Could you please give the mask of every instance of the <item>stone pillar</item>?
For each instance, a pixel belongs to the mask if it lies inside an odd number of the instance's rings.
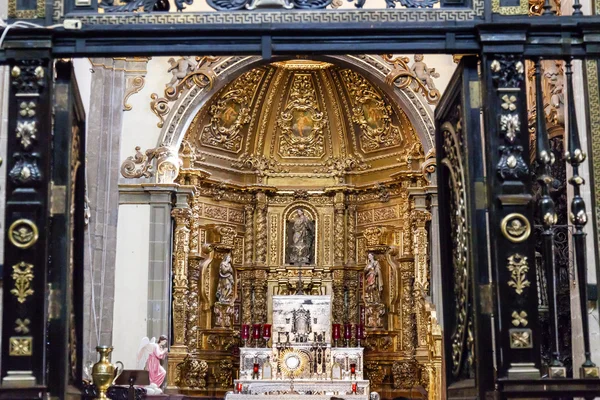
[[[254,260],[254,212],[255,208],[253,204],[247,204],[244,206],[245,216],[245,226],[244,249],[244,265],[251,265]]]
[[[86,153],[87,195],[89,202],[90,220],[85,237],[85,247],[90,249],[91,257],[84,257],[84,365],[97,359],[95,348],[97,344],[112,345],[114,294],[114,284],[116,252],[116,230],[118,218],[119,193],[118,187],[120,160],[120,146],[123,116],[123,102],[127,87],[127,77],[131,70],[144,72],[148,59],[127,59],[95,58],[90,60],[94,72],[91,76],[90,99],[90,108],[87,118]],[[92,284],[94,288],[94,299],[92,300]],[[92,304],[96,309],[92,313]]]
[[[334,201],[334,265],[344,265],[344,248],[345,236],[344,232],[345,216],[344,192],[339,192],[335,194]]]
[[[147,331],[148,337],[158,337],[169,333],[171,304],[170,299],[171,275],[171,264],[172,224],[171,213],[172,195],[177,189],[176,185],[168,184],[143,185],[145,190],[149,193],[150,215],[149,258],[148,273],[148,310]]]
[[[346,265],[352,266],[356,264],[356,205],[350,204],[347,208],[347,231],[346,254]]]
[[[256,255],[256,264],[263,266],[266,264],[267,247],[267,212],[266,193],[260,191],[257,195],[256,220],[256,245],[255,249]]]

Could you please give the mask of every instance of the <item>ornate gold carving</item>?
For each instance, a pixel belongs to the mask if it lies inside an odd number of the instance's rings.
[[[351,265],[356,264],[356,205],[349,205],[347,208],[347,230],[346,253],[346,260],[347,264]]]
[[[235,80],[210,108],[209,112],[211,116],[210,123],[203,128],[200,137],[200,141],[203,145],[220,149],[226,151],[237,153],[241,149],[243,137],[241,133],[242,127],[250,122],[251,118],[250,113],[250,106],[256,89],[264,74],[264,69],[253,69]]]
[[[510,344],[510,348],[515,349],[527,349],[533,347],[532,338],[532,333],[531,329],[509,329]]]
[[[217,248],[229,251],[234,248],[234,241],[236,237],[236,231],[234,227],[227,225],[215,225],[210,232],[210,242]]]
[[[256,261],[263,264],[266,262],[267,242],[267,205],[264,203],[260,203],[257,205],[256,226]]]
[[[133,95],[141,91],[145,84],[144,76],[134,76],[136,77],[131,77],[127,79],[128,87],[126,90],[125,95],[123,101],[123,111],[128,111],[132,110],[132,106],[128,102],[129,98]]]
[[[9,340],[9,356],[32,356],[32,337],[11,337]]]
[[[203,360],[199,359],[197,355],[193,354],[188,354],[181,364],[177,365],[178,375],[179,378],[177,384],[180,388],[199,389],[204,389],[208,386],[206,380],[208,369],[208,364]]]
[[[223,221],[228,221],[228,208],[224,207],[213,205],[204,204],[203,208],[204,212],[204,216],[211,219]]]
[[[334,205],[334,263],[337,265],[344,263],[344,230],[345,220],[344,215],[345,207],[343,203],[338,203]]]
[[[406,389],[415,387],[419,383],[420,367],[416,359],[412,355],[409,359],[401,361],[395,361],[392,366],[393,386],[396,389],[400,389],[404,388]]]
[[[522,294],[525,288],[529,287],[531,283],[527,278],[527,273],[529,270],[528,262],[526,257],[517,253],[512,255],[508,259],[508,263],[507,267],[511,274],[511,278],[508,282],[509,286],[514,288],[517,294]]]
[[[323,261],[324,265],[330,265],[331,247],[331,241],[332,235],[331,230],[332,226],[331,215],[324,215],[323,218]]]
[[[234,247],[232,251],[232,260],[234,264],[239,265],[243,264],[244,262],[243,258],[244,254],[244,239],[240,237],[236,237],[234,240]]]
[[[397,146],[403,142],[403,136],[399,127],[393,125],[392,120],[393,111],[391,106],[385,102],[382,96],[372,87],[368,81],[356,72],[349,70],[344,70],[340,72],[344,82],[350,93],[350,98],[353,106],[352,111],[352,120],[361,127],[361,144],[366,152]]]
[[[364,171],[371,167],[369,164],[365,163],[362,159],[352,155],[342,158],[344,157],[338,157],[330,158],[326,160],[323,167],[314,170],[315,173],[327,173],[337,178],[339,183],[343,183],[346,173],[353,170]]]
[[[279,265],[278,249],[278,245],[279,215],[274,213],[270,215],[269,228],[269,257],[271,265]]]
[[[367,250],[371,251],[375,251],[379,252],[385,250],[387,246],[385,241],[386,239],[387,229],[384,227],[377,227],[373,226],[366,228],[363,232],[363,236],[365,237]]]
[[[38,229],[35,223],[28,219],[18,219],[11,224],[8,230],[8,236],[10,241],[14,246],[22,249],[26,249],[31,247],[37,242],[39,235]]]
[[[252,315],[252,279],[253,279],[251,271],[244,271],[241,273],[241,277],[242,295],[241,299],[242,317],[242,324],[250,324],[253,322]]]
[[[33,294],[34,290],[30,288],[30,284],[34,277],[33,271],[34,265],[23,262],[21,262],[11,267],[13,268],[13,272],[11,276],[15,283],[15,287],[9,291],[14,295],[17,299],[19,303],[24,303],[27,297]]]
[[[198,349],[198,332],[200,328],[198,312],[199,308],[199,299],[200,291],[199,287],[200,279],[200,261],[197,259],[190,259],[188,263],[188,291],[187,314],[186,339],[187,349],[193,352]]]
[[[216,377],[218,383],[221,388],[225,389],[230,388],[232,384],[232,380],[233,364],[231,360],[227,359],[219,361],[219,371]]]
[[[393,66],[386,77],[386,82],[391,85],[392,84],[401,89],[410,88],[416,93],[421,93],[425,98],[429,104],[437,104],[441,96],[439,91],[435,88],[432,78],[438,78],[440,73],[436,73],[434,68],[432,69],[426,67],[422,60],[424,55],[420,54],[415,55],[415,62],[412,67],[408,67],[409,58],[404,56],[393,57],[392,55],[382,55],[382,58]]]
[[[151,94],[151,99],[150,108],[159,118],[158,127],[162,128],[164,124],[164,116],[169,114],[170,110],[169,103],[177,100],[180,96],[182,92],[194,86],[211,89],[216,76],[212,68],[215,62],[220,58],[208,56],[202,57],[196,57],[194,61],[188,56],[176,60],[172,58],[168,60],[170,67],[168,71],[173,74],[173,78],[166,86],[164,93],[164,97],[160,98],[156,93]]]
[[[187,208],[174,208],[171,214],[175,220],[173,274],[174,272],[173,287],[173,319],[174,345],[184,345],[186,337],[186,315],[188,288],[187,269],[188,265],[189,243],[190,230],[189,226],[192,213],[191,209]]]
[[[253,323],[267,323],[267,312],[268,308],[267,299],[267,287],[268,289],[267,275],[266,271],[262,270],[255,271],[254,292],[254,305],[253,303],[254,316]]]
[[[281,131],[279,150],[283,157],[322,157],[324,150],[324,130],[328,121],[326,115],[321,111],[317,99],[312,74],[294,73],[291,88],[287,104],[284,110],[277,118],[277,124]]]
[[[370,361],[365,363],[365,368],[367,377],[371,382],[372,385],[378,385],[382,384],[386,376],[384,368],[376,361]]]
[[[28,326],[30,324],[30,320],[26,318],[22,320],[23,319],[19,318],[15,321],[16,326],[15,328],[15,332],[22,334],[28,334],[30,330]]]
[[[167,147],[160,147],[146,150],[145,153],[140,152],[141,147],[135,146],[136,155],[127,157],[121,166],[121,173],[123,177],[131,179],[144,177],[149,178],[154,176],[152,162],[155,158],[157,161],[158,183],[172,183],[177,176],[181,165],[181,160],[177,157],[177,152]]]
[[[396,219],[398,218],[398,214],[396,206],[390,206],[392,207],[387,207],[374,209],[373,219],[375,223],[376,222]]]
[[[367,224],[373,221],[373,210],[362,210],[357,213],[357,219],[358,225],[362,225]]]
[[[501,222],[501,230],[504,236],[509,240],[514,243],[519,243],[524,241],[529,238],[531,231],[531,226],[529,221],[524,215],[517,213],[511,213],[503,218]]]
[[[247,204],[244,206],[245,216],[245,238],[244,240],[245,248],[244,250],[245,256],[244,255],[245,263],[250,264],[252,263],[254,254],[254,204]]]
[[[241,156],[240,160],[232,163],[232,167],[238,168],[242,170],[247,169],[255,171],[258,178],[258,183],[263,183],[263,178],[273,173],[286,173],[290,171],[282,167],[280,163],[273,158],[268,158],[261,155],[251,155],[246,153]]]
[[[26,20],[42,18],[45,18],[46,14],[45,9],[46,2],[43,0],[36,0],[36,9],[18,10],[17,7],[17,0],[8,0],[8,17],[11,18]]]

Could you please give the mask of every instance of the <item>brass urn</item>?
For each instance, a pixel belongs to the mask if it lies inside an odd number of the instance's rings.
[[[96,350],[100,355],[100,360],[92,366],[92,376],[93,382],[97,390],[97,396],[95,400],[108,400],[106,393],[109,388],[123,371],[123,364],[119,361],[115,364],[111,364],[109,359],[113,348],[109,346],[97,346]],[[119,369],[116,364],[121,364]]]

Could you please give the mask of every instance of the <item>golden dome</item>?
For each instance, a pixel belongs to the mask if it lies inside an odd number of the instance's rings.
[[[210,173],[212,178],[242,184],[265,184],[281,187],[303,186],[324,187],[334,184],[364,185],[384,180],[394,173],[416,167],[410,162],[422,158],[422,147],[415,131],[405,112],[390,100],[382,90],[358,72],[328,63],[305,60],[292,60],[258,67],[240,75],[211,97],[195,116],[186,134],[182,151],[185,168],[199,167]]]

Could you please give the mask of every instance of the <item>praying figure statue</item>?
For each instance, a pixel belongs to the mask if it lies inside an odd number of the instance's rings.
[[[234,302],[234,272],[233,268],[231,264],[231,254],[227,253],[220,264],[219,271],[219,277],[218,284],[216,292],[216,298],[218,303],[226,304],[230,304]]]
[[[383,284],[380,264],[374,257],[373,253],[369,253],[368,256],[367,264],[364,270],[365,278],[365,282],[364,297],[365,303],[381,303],[381,297],[383,289]]]
[[[431,90],[436,89],[432,78],[439,78],[440,74],[435,72],[435,68],[428,68],[426,64],[423,62],[424,54],[414,54],[414,62],[411,68],[411,70],[421,82],[422,82]]]
[[[146,337],[142,339],[137,355],[137,369],[142,370],[147,370],[149,373],[150,386],[146,388],[149,394],[160,394],[163,392],[160,388],[164,381],[166,374],[166,370],[162,366],[160,360],[164,359],[167,353],[167,338],[165,335],[161,335],[157,344],[154,336],[151,340]]]
[[[312,263],[314,258],[312,254],[314,237],[314,221],[307,217],[302,209],[298,209],[293,220],[288,222],[288,235],[287,262],[291,264],[308,264]]]

